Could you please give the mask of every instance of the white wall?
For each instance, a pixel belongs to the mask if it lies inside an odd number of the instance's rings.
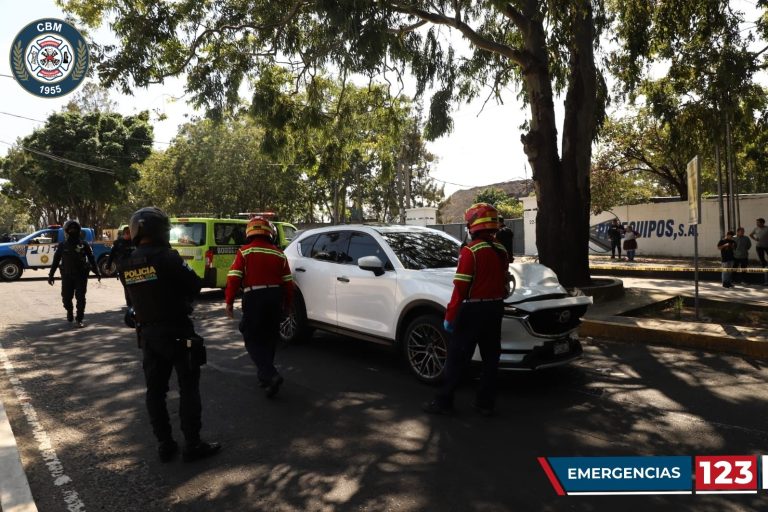
[[[606,232],[609,221],[617,216],[623,224],[634,223],[636,230],[643,236],[638,239],[638,255],[693,257],[694,251],[694,241],[692,227],[688,225],[688,201],[675,201],[671,202],[619,206],[591,218],[591,225],[598,238],[607,239]],[[701,216],[698,228],[699,236],[699,255],[705,257],[719,257],[720,253],[715,246],[720,239],[718,198],[703,198],[701,204]],[[739,203],[741,224],[748,235],[755,226],[755,219],[759,217],[768,218],[768,194],[741,195]],[[536,200],[532,197],[522,198],[524,209],[525,254],[536,254]],[[603,252],[597,245],[591,244],[591,252]],[[749,256],[755,258],[754,242]]]
[[[419,208],[412,208],[406,209],[406,225],[413,225],[424,226],[436,224],[437,212],[437,208],[429,207],[423,207]]]

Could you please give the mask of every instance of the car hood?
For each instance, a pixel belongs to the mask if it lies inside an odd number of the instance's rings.
[[[513,294],[505,300],[505,303],[519,307],[526,303],[530,303],[534,310],[541,306],[554,307],[553,301],[571,299],[569,293],[559,282],[555,273],[545,265],[530,263],[520,263],[518,264],[510,264],[509,269],[515,283],[515,288]],[[449,299],[453,286],[453,280],[455,273],[455,268],[442,268],[440,269],[427,269],[416,272],[422,279],[428,281],[432,287],[441,287],[441,295],[447,294]],[[582,297],[578,302],[591,302],[591,297]],[[540,303],[534,307],[532,303]]]

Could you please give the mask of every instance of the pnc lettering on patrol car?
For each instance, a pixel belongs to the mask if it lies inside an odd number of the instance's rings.
[[[149,265],[149,266],[124,271],[124,277],[127,284],[136,284],[144,282],[152,281],[157,279],[157,273],[154,266]]]

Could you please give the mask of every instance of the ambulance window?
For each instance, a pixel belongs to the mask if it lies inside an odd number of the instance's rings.
[[[206,236],[206,227],[204,223],[173,223],[170,234],[170,244],[174,245],[189,246],[201,246],[205,244]]]
[[[216,223],[214,226],[214,235],[216,245],[235,245],[239,246],[245,244],[245,234],[246,224],[242,223]]]

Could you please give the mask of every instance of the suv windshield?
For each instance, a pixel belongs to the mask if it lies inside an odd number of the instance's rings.
[[[171,227],[170,236],[170,244],[173,245],[199,246],[205,244],[206,236],[205,229],[206,227],[204,223],[193,222],[189,223],[177,223],[173,222]]]
[[[402,264],[406,268],[415,270],[441,268],[457,268],[460,244],[457,240],[434,233],[422,232],[381,232],[381,236],[385,239],[395,253]]]

